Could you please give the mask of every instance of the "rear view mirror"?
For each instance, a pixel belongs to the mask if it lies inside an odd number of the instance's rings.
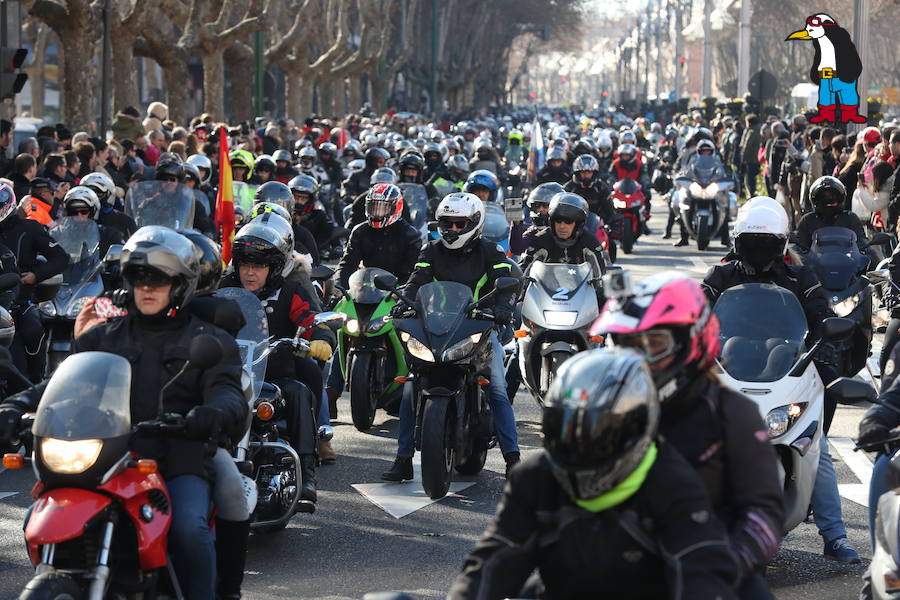
[[[395,289],[397,282],[397,277],[390,274],[380,274],[375,276],[373,282],[376,288],[383,291],[392,291]]]
[[[520,287],[520,280],[513,277],[501,277],[496,281],[495,288],[499,293],[506,293],[517,292]]]
[[[343,325],[346,318],[345,314],[337,312],[323,312],[316,315],[314,319],[314,326],[330,329],[336,329]]]
[[[889,269],[879,269],[866,273],[866,278],[873,283],[879,283],[884,281],[888,281],[890,278]]]
[[[114,262],[119,262],[121,253],[124,245],[118,244],[114,244],[109,246],[106,254],[103,259],[103,262],[107,263]]]
[[[850,336],[853,332],[856,326],[854,321],[850,319],[838,317],[830,317],[823,320],[823,332],[822,336],[825,341],[840,341]]]
[[[852,405],[856,405],[865,402],[874,402],[877,396],[876,392],[870,384],[856,379],[846,377],[842,377],[835,380],[826,387],[826,397],[833,402],[841,404]]]
[[[870,241],[870,245],[883,245],[888,243],[892,241],[891,235],[885,232],[876,232],[872,237]]]
[[[202,334],[192,340],[189,350],[189,361],[193,367],[205,370],[217,365],[221,361],[223,354],[223,350],[221,344],[217,338],[208,334]]]

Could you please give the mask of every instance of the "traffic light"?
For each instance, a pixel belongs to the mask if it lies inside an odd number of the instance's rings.
[[[0,100],[13,97],[21,91],[27,80],[27,74],[18,72],[27,57],[27,49],[23,48],[10,48],[4,47],[0,49]]]

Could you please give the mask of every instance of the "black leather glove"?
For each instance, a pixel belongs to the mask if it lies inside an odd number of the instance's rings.
[[[10,406],[5,407],[0,407],[0,441],[9,441],[18,437],[20,426],[20,420],[23,413],[20,409]]]
[[[218,436],[222,429],[223,423],[223,415],[221,410],[217,408],[209,406],[201,405],[193,408],[187,415],[185,421],[185,436],[192,439],[205,439],[214,438]]]
[[[893,437],[891,427],[870,415],[862,419],[859,425],[859,432],[857,442],[857,446],[866,446],[874,444],[886,439]]]
[[[493,313],[494,311],[494,320],[497,325],[503,326],[508,325],[512,322],[513,316],[513,311],[507,308],[501,307],[495,307]]]

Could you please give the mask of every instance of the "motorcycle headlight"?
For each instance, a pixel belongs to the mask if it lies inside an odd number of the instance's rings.
[[[64,474],[76,474],[84,472],[96,462],[102,448],[103,442],[99,439],[93,439],[69,441],[50,438],[46,438],[41,441],[41,454],[43,462],[51,471]]]
[[[38,304],[38,308],[42,313],[48,317],[55,317],[57,314],[57,310],[55,304],[51,301],[46,301]]]
[[[442,358],[443,361],[454,361],[463,358],[472,352],[475,346],[481,339],[482,334],[478,333],[468,337],[454,345],[443,353]]]
[[[707,199],[714,199],[719,191],[719,187],[717,183],[711,183],[704,188],[703,193],[703,197]]]
[[[614,197],[614,204],[615,208],[627,208],[627,204],[625,200],[616,197],[615,199]]]
[[[68,306],[66,312],[66,316],[72,318],[76,318],[79,313],[84,306],[88,301],[91,297],[83,296],[85,297],[80,297],[72,301]]]
[[[833,312],[839,317],[845,317],[853,312],[859,304],[860,300],[859,294],[855,294],[839,301],[832,301],[831,303]]]
[[[578,313],[577,311],[545,311],[543,312],[544,318],[548,325],[555,326],[573,326],[576,321]]]
[[[768,436],[770,439],[778,437],[786,433],[792,424],[802,415],[806,408],[807,403],[796,403],[779,407],[770,411],[766,417],[766,421],[768,432]]]
[[[366,330],[366,334],[376,334],[391,318],[386,315],[379,318],[374,319],[367,325]]]
[[[358,335],[360,330],[359,321],[356,319],[347,320],[344,326],[348,333],[352,335]]]
[[[435,360],[433,353],[427,346],[417,339],[405,332],[401,333],[401,339],[406,345],[408,352],[413,356],[421,360],[428,362],[434,362]]]
[[[703,197],[704,188],[697,182],[692,182],[688,189],[691,195],[698,198]]]

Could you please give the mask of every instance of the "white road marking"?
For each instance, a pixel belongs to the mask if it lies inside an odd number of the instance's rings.
[[[420,457],[417,453],[413,460],[414,478],[409,482],[397,483],[352,484],[353,488],[374,504],[395,518],[400,519],[420,509],[439,501],[431,499],[423,490],[421,480],[421,466]],[[456,481],[451,483],[449,492],[446,497],[455,496],[459,492],[474,485],[476,482]]]
[[[689,259],[692,264],[691,271],[696,272],[707,273],[710,267],[707,263],[700,258],[692,255]]]
[[[829,439],[830,444],[837,452],[843,462],[848,466],[860,483],[838,485],[840,495],[847,499],[864,507],[868,507],[868,497],[873,465],[864,452],[854,452],[854,441],[850,438],[834,437]]]
[[[0,492],[0,499],[2,499],[16,495],[19,492]],[[2,467],[0,467],[0,474],[2,474],[5,470],[6,472],[6,468]]]

